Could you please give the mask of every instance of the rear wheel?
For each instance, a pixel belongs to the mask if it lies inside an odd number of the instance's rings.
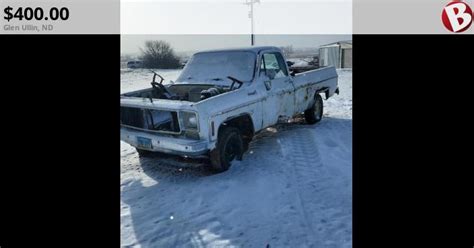
[[[215,148],[210,153],[211,165],[216,171],[221,172],[228,170],[231,165],[231,163],[234,159],[241,160],[244,150],[244,146],[241,134],[238,128],[230,127],[224,127],[219,133],[218,141]]]
[[[323,115],[323,102],[322,98],[320,94],[316,94],[315,97],[315,101],[312,107],[305,111],[304,113],[306,122],[309,124],[314,124],[318,122],[322,119]]]

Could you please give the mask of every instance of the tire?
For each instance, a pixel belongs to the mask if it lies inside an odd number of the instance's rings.
[[[211,151],[210,154],[211,165],[214,170],[218,172],[223,172],[229,169],[231,163],[234,159],[241,160],[244,150],[244,146],[241,133],[237,128],[231,127],[224,127],[219,133],[218,141],[216,145],[216,148]]]
[[[316,94],[314,103],[311,108],[310,108],[304,112],[305,119],[308,124],[314,124],[320,121],[322,121],[321,120],[323,116],[323,102],[322,98],[320,94]]]
[[[137,152],[139,155],[139,157],[149,157],[154,153],[146,150],[144,150],[137,148],[136,147]]]

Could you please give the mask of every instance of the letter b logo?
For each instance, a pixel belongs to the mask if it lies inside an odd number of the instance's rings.
[[[444,25],[449,31],[457,33],[463,32],[469,28],[472,23],[473,19],[472,11],[470,7],[466,3],[458,1],[453,1],[444,7],[442,14],[442,21]]]

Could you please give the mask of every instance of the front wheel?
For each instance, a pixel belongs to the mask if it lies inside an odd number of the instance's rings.
[[[216,171],[221,172],[228,170],[231,165],[231,163],[234,159],[241,160],[243,153],[244,149],[242,137],[240,132],[237,128],[231,127],[224,127],[219,133],[218,141],[216,145],[216,148],[211,151],[210,154],[211,165]]]
[[[136,148],[137,152],[140,158],[141,157],[151,157],[153,153],[153,152]]]
[[[320,94],[316,94],[315,97],[315,101],[312,107],[305,111],[304,113],[306,122],[309,124],[314,124],[318,122],[322,119],[323,115],[323,102],[322,98]]]

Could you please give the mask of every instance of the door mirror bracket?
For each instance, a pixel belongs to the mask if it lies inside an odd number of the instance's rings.
[[[271,89],[271,81],[267,80],[269,81],[264,81],[265,86],[267,91]]]

